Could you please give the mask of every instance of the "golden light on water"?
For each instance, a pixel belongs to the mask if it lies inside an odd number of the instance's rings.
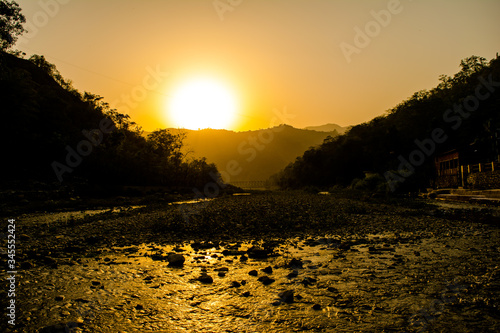
[[[229,87],[220,81],[210,78],[201,77],[187,80],[179,85],[176,89],[172,91],[171,96],[167,102],[167,112],[170,119],[176,127],[196,130],[204,128],[223,129],[232,126],[235,121],[235,117],[238,110],[238,103],[234,93]]]

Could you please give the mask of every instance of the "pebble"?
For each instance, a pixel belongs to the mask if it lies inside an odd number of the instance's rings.
[[[252,270],[247,273],[252,276],[257,276],[258,274],[259,273],[255,270]]]

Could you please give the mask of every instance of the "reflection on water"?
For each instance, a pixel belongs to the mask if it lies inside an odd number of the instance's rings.
[[[316,332],[399,331],[410,326],[415,330],[429,327],[422,327],[420,311],[425,309],[451,285],[466,285],[486,283],[495,266],[496,257],[483,255],[480,259],[471,255],[469,249],[482,247],[487,238],[483,234],[466,235],[465,229],[462,234],[438,236],[422,233],[397,234],[393,233],[343,237],[332,235],[304,238],[300,237],[277,241],[181,243],[172,245],[144,244],[138,246],[102,248],[100,256],[61,266],[56,270],[49,271],[45,268],[27,270],[23,277],[24,290],[28,290],[23,306],[33,325],[75,321],[84,331],[95,332],[161,331],[166,332],[286,332],[307,330]],[[467,289],[453,295],[457,299],[427,314],[427,321],[440,316],[440,324],[454,326],[458,318],[478,309],[476,304],[464,302],[461,308],[452,307],[467,297]],[[182,267],[169,267],[169,254],[180,254],[186,259]],[[46,306],[40,303],[41,299],[58,300]],[[488,296],[479,294],[475,298]]]
[[[117,207],[106,209],[84,210],[72,211],[58,212],[54,212],[39,214],[27,215],[22,217],[23,221],[29,224],[32,223],[45,223],[49,224],[62,222],[63,223],[83,219],[86,217],[106,213],[110,213],[114,214],[138,209],[147,206],[141,205],[135,206],[129,206]]]
[[[190,204],[194,204],[206,202],[213,200],[212,198],[198,198],[200,199],[195,199],[182,201],[172,202],[167,205],[175,205]]]

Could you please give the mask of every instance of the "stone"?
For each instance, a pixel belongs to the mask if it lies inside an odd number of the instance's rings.
[[[258,274],[259,273],[255,270],[252,270],[247,273],[252,276],[257,276]]]
[[[284,291],[279,293],[278,295],[281,301],[287,303],[293,303],[294,299],[294,291],[292,290],[286,290]]]
[[[260,247],[254,246],[253,246],[247,250],[247,255],[249,258],[260,259],[264,259],[268,257],[271,251],[265,249]]]
[[[294,268],[298,268],[302,269],[303,268],[303,264],[301,259],[299,259],[293,258],[287,265],[287,267]]]
[[[262,271],[268,274],[272,274],[273,270],[271,266],[267,266],[269,267],[264,268]]]
[[[182,254],[172,253],[167,256],[167,259],[169,263],[168,266],[175,267],[182,267],[185,261],[185,259],[183,255]]]
[[[223,267],[214,269],[216,271],[224,272],[228,272],[230,270],[226,267]]]
[[[203,283],[207,283],[208,284],[213,283],[213,278],[206,273],[203,272],[197,279],[199,281]]]
[[[258,278],[258,281],[262,282],[264,285],[268,285],[274,282],[275,282],[275,280],[271,278],[270,278],[267,276],[262,276]]]
[[[231,287],[233,287],[237,288],[241,286],[241,284],[237,281],[232,281],[231,283]]]
[[[306,277],[300,282],[305,286],[311,285],[317,282],[317,280],[313,278],[309,277]]]
[[[322,306],[321,308],[321,305],[317,304],[314,304],[312,308],[314,309],[312,310],[321,310]]]
[[[290,279],[294,278],[298,276],[298,271],[296,270],[294,270],[288,274],[287,277]]]
[[[66,296],[60,295],[59,295],[54,298],[56,302],[57,301],[64,301],[65,297]]]

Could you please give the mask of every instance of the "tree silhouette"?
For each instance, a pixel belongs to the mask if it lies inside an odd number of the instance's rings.
[[[26,21],[25,16],[21,13],[21,9],[18,4],[14,1],[0,0],[0,50],[6,50],[10,48],[17,41],[17,37],[26,31],[23,26]]]

